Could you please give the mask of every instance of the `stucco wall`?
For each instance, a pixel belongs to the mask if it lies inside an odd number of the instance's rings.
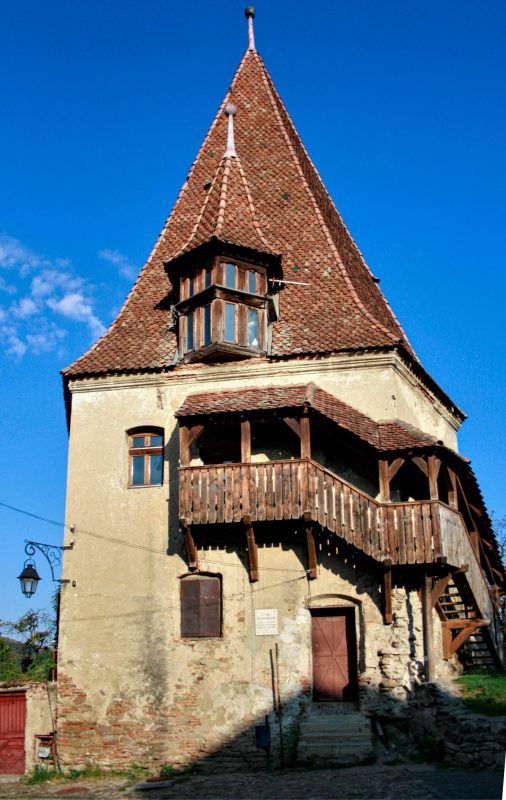
[[[376,419],[400,416],[454,446],[456,425],[435,412],[429,397],[390,364],[367,359],[354,363],[341,359],[336,370],[325,364],[316,371],[314,362],[280,365],[262,363],[222,366],[218,371],[202,365],[163,376],[139,376],[79,382],[73,388],[66,522],[76,527],[66,540],[74,539],[74,548],[64,556],[64,577],[72,581],[62,586],[58,716],[59,750],[63,766],[144,764],[185,763],[213,754],[238,753],[244,763],[263,763],[264,755],[254,747],[254,726],[273,710],[271,652],[278,643],[280,688],[285,710],[285,725],[307,704],[311,686],[310,608],[319,604],[355,607],[362,705],[369,712],[404,703],[407,692],[420,673],[423,662],[419,597],[416,592],[400,586],[394,589],[394,625],[383,625],[378,572],[372,561],[356,560],[348,551],[337,551],[337,540],[318,540],[318,579],[307,582],[303,533],[293,525],[289,536],[273,527],[272,539],[259,549],[260,580],[252,585],[248,579],[244,531],[227,528],[228,542],[199,549],[200,568],[223,576],[223,638],[188,641],[180,637],[179,578],[188,571],[178,521],[178,436],[174,413],[190,392],[256,385],[299,383],[310,380]],[[165,428],[164,485],[128,489],[128,429],[142,425]],[[273,607],[278,610],[278,636],[255,635],[254,610]],[[375,391],[364,391],[364,376],[375,384]]]

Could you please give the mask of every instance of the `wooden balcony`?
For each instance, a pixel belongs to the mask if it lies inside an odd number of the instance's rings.
[[[502,637],[498,617],[476,552],[459,511],[438,500],[396,503],[377,501],[308,458],[273,462],[181,467],[180,472],[180,519],[185,528],[197,525],[238,523],[247,519],[249,523],[288,520],[300,521],[305,516],[379,562],[387,562],[396,565],[431,564],[443,558],[449,569],[460,570],[465,564],[467,581],[481,618],[490,622],[489,632],[497,652],[501,649]]]
[[[202,525],[240,522],[246,515],[254,522],[285,520],[300,520],[306,511],[314,521],[377,560],[391,559],[393,564],[431,563],[443,555],[442,540],[449,546],[452,540],[451,530],[461,523],[460,514],[439,501],[399,503],[380,503],[310,459],[293,459],[284,461],[186,467],[180,468],[180,519],[186,525]]]

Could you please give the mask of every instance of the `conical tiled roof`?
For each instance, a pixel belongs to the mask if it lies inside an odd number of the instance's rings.
[[[214,239],[224,242],[249,248],[260,252],[273,253],[260,229],[247,180],[239,158],[227,156],[223,158],[217,169],[215,177],[210,187],[201,211],[196,220],[195,226],[188,241],[178,255],[189,252],[200,245]]]
[[[176,334],[170,329],[169,304],[176,301],[165,266],[181,253],[213,236],[248,247],[281,255],[284,279],[300,281],[300,285],[288,283],[280,294],[280,318],[273,326],[272,349],[273,357],[400,346],[412,359],[416,359],[402,330],[346,228],[306,152],[258,53],[252,48],[245,53],[221,107],[207,135],[168,220],[148,260],[111,328],[86,354],[65,370],[66,376],[164,368],[172,364],[176,353]],[[228,101],[236,105],[235,141],[238,158],[221,158],[227,138],[227,122],[222,109]]]

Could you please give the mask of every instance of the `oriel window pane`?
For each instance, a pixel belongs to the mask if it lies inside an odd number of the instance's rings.
[[[144,485],[144,456],[134,456],[132,459],[132,485],[137,486]]]
[[[186,350],[191,352],[194,348],[194,316],[193,311],[187,315],[187,322],[186,345]]]
[[[195,283],[194,277],[190,277],[189,280],[189,289],[188,296],[191,297],[194,295]]]
[[[151,455],[150,458],[150,473],[149,482],[151,485],[156,484],[162,484],[162,455]]]
[[[207,268],[205,271],[205,288],[207,288],[211,286],[212,278],[212,272],[211,268]]]
[[[248,309],[248,344],[251,346],[259,346],[259,335],[258,314],[255,309]]]
[[[236,308],[235,304],[229,303],[225,303],[225,341],[230,342],[236,342]]]
[[[251,293],[256,293],[256,272],[249,269],[248,274],[248,291]]]
[[[231,263],[227,263],[225,269],[225,286],[228,288],[236,288],[236,268],[235,264]]]
[[[211,343],[211,305],[206,305],[203,309],[203,344],[206,345]]]

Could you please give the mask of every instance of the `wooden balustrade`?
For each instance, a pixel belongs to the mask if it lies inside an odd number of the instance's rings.
[[[398,503],[378,502],[309,458],[259,463],[247,463],[182,467],[180,471],[180,517],[185,526],[240,522],[246,517],[255,522],[286,520],[300,521],[306,512],[324,529],[334,533],[377,561],[390,560],[392,565],[431,564],[443,555],[451,569],[468,565],[466,576],[482,618],[490,620],[489,632],[497,651],[501,652],[502,640],[500,622],[490,598],[489,590],[460,513],[438,500]]]
[[[381,504],[310,459],[293,459],[284,461],[184,467],[180,469],[180,518],[188,525],[239,522],[247,515],[252,521],[299,520],[307,510],[319,524],[377,560],[390,558],[393,564],[431,563],[441,554],[440,524],[441,508],[445,509],[445,521],[452,513],[460,522],[460,515],[437,501]]]

